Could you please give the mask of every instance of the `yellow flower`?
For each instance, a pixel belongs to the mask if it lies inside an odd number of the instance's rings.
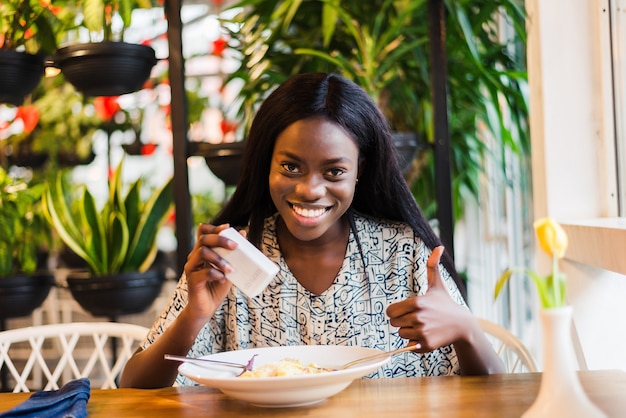
[[[532,279],[536,286],[543,309],[560,307],[565,306],[566,302],[565,294],[566,288],[566,278],[564,274],[559,272],[558,264],[558,260],[564,256],[568,243],[568,238],[566,233],[560,225],[551,218],[543,218],[538,220],[534,223],[534,227],[538,242],[543,251],[550,255],[552,259],[552,271],[550,275],[546,276],[540,276],[535,272],[526,268],[509,268],[504,271],[496,284],[493,298],[497,298],[505,284],[514,273],[519,272],[523,272]]]
[[[542,250],[551,256],[555,255],[559,259],[563,258],[568,244],[568,238],[562,227],[551,218],[542,218],[534,223],[535,232]]]

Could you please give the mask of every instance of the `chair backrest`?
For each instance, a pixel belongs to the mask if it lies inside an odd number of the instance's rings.
[[[537,372],[538,368],[531,354],[525,345],[513,334],[505,328],[497,324],[479,317],[478,322],[492,344],[495,350],[504,363],[508,373],[533,372]]]
[[[3,374],[3,386],[14,382],[13,392],[28,392],[32,390],[55,390],[70,380],[86,377],[92,381],[92,386],[108,389],[117,387],[117,380],[126,362],[145,338],[149,330],[145,327],[133,324],[110,322],[80,322],[40,325],[0,332],[0,367]]]

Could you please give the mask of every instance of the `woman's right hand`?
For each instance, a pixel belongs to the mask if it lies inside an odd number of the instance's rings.
[[[231,282],[227,280],[225,274],[230,272],[234,269],[228,262],[214,251],[214,247],[222,247],[228,249],[235,249],[237,244],[233,241],[218,234],[230,226],[227,224],[216,226],[208,224],[200,224],[197,231],[197,240],[187,259],[184,269],[187,281],[188,291],[188,302],[185,308],[188,314],[201,321],[205,321],[212,317],[232,286]]]
[[[196,243],[190,252],[184,267],[188,291],[187,303],[175,320],[145,350],[140,350],[127,361],[120,383],[121,387],[153,388],[171,386],[174,382],[178,373],[178,363],[163,359],[165,354],[186,355],[195,341],[200,330],[214,314],[226,296],[232,285],[224,275],[234,269],[213,250],[217,247],[235,250],[237,243],[217,234],[229,226],[225,225],[216,226],[202,223],[198,228]]]

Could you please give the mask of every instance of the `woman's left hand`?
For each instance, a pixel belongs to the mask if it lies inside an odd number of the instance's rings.
[[[424,295],[416,296],[390,305],[386,312],[390,319],[390,324],[399,328],[399,335],[413,343],[418,343],[421,347],[417,352],[428,352],[465,338],[466,325],[472,317],[471,312],[452,299],[444,282],[439,269],[439,262],[445,247],[439,246],[433,250],[427,261],[428,289]]]

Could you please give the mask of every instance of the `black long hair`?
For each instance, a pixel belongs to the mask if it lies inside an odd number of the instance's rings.
[[[317,73],[307,73],[293,76],[282,84],[268,96],[260,107],[251,125],[243,158],[243,169],[237,186],[232,196],[214,220],[214,224],[228,223],[236,227],[249,227],[248,238],[257,246],[260,242],[265,218],[274,214],[276,210],[270,195],[268,180],[273,150],[277,138],[288,126],[297,121],[315,116],[321,116],[340,125],[358,145],[360,158],[365,158],[365,165],[360,174],[351,208],[357,212],[377,218],[407,223],[431,250],[442,244],[417,204],[402,174],[392,136],[385,118],[375,103],[365,91],[353,82],[337,74]],[[441,262],[455,280],[457,285],[461,283],[450,255],[446,249]]]

